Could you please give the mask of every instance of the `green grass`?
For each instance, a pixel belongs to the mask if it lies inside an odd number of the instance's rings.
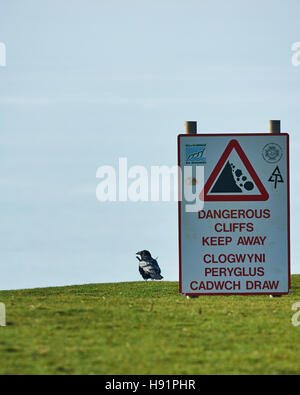
[[[178,294],[178,284],[174,282],[148,282],[103,284],[15,291],[0,291],[0,301],[6,304],[8,326],[0,328],[0,374],[300,374],[300,327],[294,327],[291,323],[293,303],[300,302],[300,274],[292,278],[292,293],[288,296],[271,299],[266,296],[204,296],[197,299],[188,300]]]

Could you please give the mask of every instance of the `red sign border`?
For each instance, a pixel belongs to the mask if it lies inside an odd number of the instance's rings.
[[[288,247],[288,284],[289,292],[257,292],[241,293],[237,292],[231,293],[182,293],[182,260],[181,237],[181,203],[180,199],[181,195],[181,182],[180,173],[178,170],[178,230],[179,252],[179,294],[187,296],[225,296],[236,295],[240,296],[259,295],[287,295],[290,293],[291,285],[291,264],[290,225],[290,152],[289,133],[280,133],[281,136],[286,136],[287,140],[287,182],[286,180],[287,188],[287,233],[288,241],[287,239]],[[220,136],[229,137],[256,136],[267,136],[271,137],[277,134],[265,133],[225,133],[215,134],[210,133],[208,134],[179,134],[177,137],[177,146],[178,168],[180,170],[180,139],[183,137],[187,138],[192,137],[222,137]]]
[[[218,162],[207,181],[200,195],[200,199],[206,201],[265,201],[269,199],[269,195],[256,173],[254,169],[240,145],[236,139],[232,139],[228,144],[225,150],[221,156]],[[221,196],[213,195],[208,195],[208,193],[233,149],[235,149],[243,163],[256,185],[261,195],[219,195]]]

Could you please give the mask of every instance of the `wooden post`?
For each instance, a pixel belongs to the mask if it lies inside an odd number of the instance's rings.
[[[185,130],[186,134],[197,134],[197,122],[195,121],[186,121],[185,124]]]
[[[279,120],[270,120],[269,123],[269,130],[271,134],[276,134],[281,133],[281,121]]]
[[[272,134],[280,134],[281,132],[281,121],[279,120],[270,120],[269,123],[269,132]],[[269,296],[272,298],[275,297],[281,297],[281,295],[275,294]]]

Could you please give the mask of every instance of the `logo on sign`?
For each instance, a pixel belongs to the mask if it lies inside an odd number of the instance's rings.
[[[206,147],[206,144],[198,144],[196,145],[186,145],[186,152],[185,150],[186,156],[186,160],[187,164],[205,164],[206,162],[206,158],[204,155]]]
[[[274,183],[274,189],[277,189],[277,184],[279,183],[283,183],[284,181],[279,169],[279,167],[277,166],[270,177],[268,181]]]
[[[207,181],[203,190],[200,195],[200,199],[206,201],[266,201],[269,197],[268,193],[263,185],[249,160],[237,140],[231,140],[225,150],[216,166]]]
[[[274,143],[269,143],[271,144],[267,144],[263,149],[262,153],[264,160],[268,162],[269,163],[277,163],[282,157],[282,149],[279,145]]]

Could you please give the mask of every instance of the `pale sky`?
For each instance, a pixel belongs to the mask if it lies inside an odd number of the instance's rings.
[[[199,133],[244,132],[268,132],[268,119],[282,119],[282,131],[291,133],[292,273],[300,273],[300,253],[297,236],[300,232],[299,196],[300,192],[300,110],[300,68],[292,65],[292,44],[300,40],[300,4],[298,0],[235,0],[138,0],[76,0],[63,2],[59,0],[3,0],[0,4],[0,42],[5,43],[7,51],[7,67],[0,67],[0,203],[1,207],[0,236],[1,266],[0,289],[6,289],[99,282],[128,281],[140,280],[134,252],[146,248],[158,256],[165,280],[178,280],[177,203],[101,203],[96,200],[96,169],[102,165],[117,165],[119,157],[127,157],[129,165],[176,165],[176,135],[183,131],[185,120],[198,120]]]

